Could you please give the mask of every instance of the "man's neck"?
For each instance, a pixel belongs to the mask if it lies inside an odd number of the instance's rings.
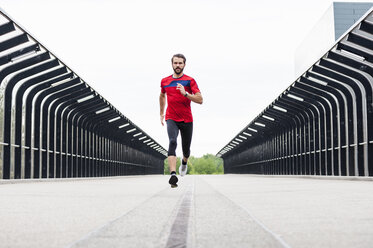
[[[175,74],[174,72],[173,77],[175,79],[182,77],[184,74],[183,73],[179,74]]]

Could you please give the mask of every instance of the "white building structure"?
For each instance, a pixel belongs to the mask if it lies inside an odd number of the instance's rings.
[[[373,3],[365,2],[358,3],[356,2],[334,2],[327,10],[321,18],[305,38],[301,44],[297,49],[295,55],[295,76],[298,77],[309,68],[332,47],[336,40],[337,40],[373,6]]]

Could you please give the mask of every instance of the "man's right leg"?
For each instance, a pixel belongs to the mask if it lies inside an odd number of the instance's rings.
[[[176,172],[176,160],[177,160],[176,156],[177,138],[179,130],[174,120],[168,120],[166,121],[167,125],[167,130],[169,138],[169,139],[168,159],[171,177],[169,181],[171,185],[171,187],[177,187],[178,177],[177,179]]]
[[[170,173],[173,171],[177,171],[176,170],[177,157],[172,155],[168,156],[168,161],[169,165]]]

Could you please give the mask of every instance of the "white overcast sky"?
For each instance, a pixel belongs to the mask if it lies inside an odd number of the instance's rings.
[[[193,104],[194,128],[192,147],[192,156],[201,156],[207,153],[215,154],[295,80],[294,69],[294,55],[297,48],[309,32],[333,2],[329,0],[255,0],[91,0],[0,0],[0,7],[53,53],[114,106],[168,150],[168,139],[165,127],[161,126],[159,119],[159,96],[161,79],[172,74],[170,58],[176,53],[183,53],[187,59],[185,74],[195,78],[204,98],[203,105]],[[181,156],[181,146],[180,141],[176,155]]]

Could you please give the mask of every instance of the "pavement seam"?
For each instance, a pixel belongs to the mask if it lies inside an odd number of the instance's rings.
[[[177,213],[175,218],[172,224],[170,232],[168,236],[168,239],[165,247],[168,248],[174,247],[183,248],[190,246],[194,246],[191,244],[190,229],[192,228],[190,225],[190,218],[193,213],[194,183],[194,177],[192,182],[185,191],[182,197],[180,204],[177,205]]]
[[[255,223],[256,223],[264,230],[272,236],[274,237],[274,239],[278,241],[283,247],[287,248],[291,248],[291,246],[284,241],[281,236],[281,235],[276,233],[271,230],[263,223],[257,218],[245,207],[240,204],[235,202],[227,196],[221,192],[219,191],[209,183],[201,177],[199,178],[201,179],[211,187],[215,192],[231,202],[235,205],[244,210]]]
[[[183,189],[184,191],[181,195],[177,201],[177,202],[174,207],[171,211],[171,213],[168,219],[167,224],[164,225],[161,232],[160,231],[159,241],[158,245],[155,247],[160,248],[165,248],[169,238],[172,228],[173,223],[174,223],[177,216],[179,207],[181,204],[183,200],[185,192],[186,189]],[[180,185],[180,181],[179,183],[180,187],[171,190],[178,190],[182,188],[184,188]]]
[[[81,238],[77,240],[66,246],[64,247],[67,248],[71,248],[83,241],[84,241],[92,237],[93,237],[99,233],[107,227],[108,227],[119,220],[125,216],[129,214],[139,207],[146,203],[148,201],[163,194],[163,192],[170,190],[168,186],[166,189],[163,189],[161,190],[157,193],[146,199],[131,209],[127,211],[118,217],[114,219],[109,221],[102,225],[96,228],[89,232]]]

